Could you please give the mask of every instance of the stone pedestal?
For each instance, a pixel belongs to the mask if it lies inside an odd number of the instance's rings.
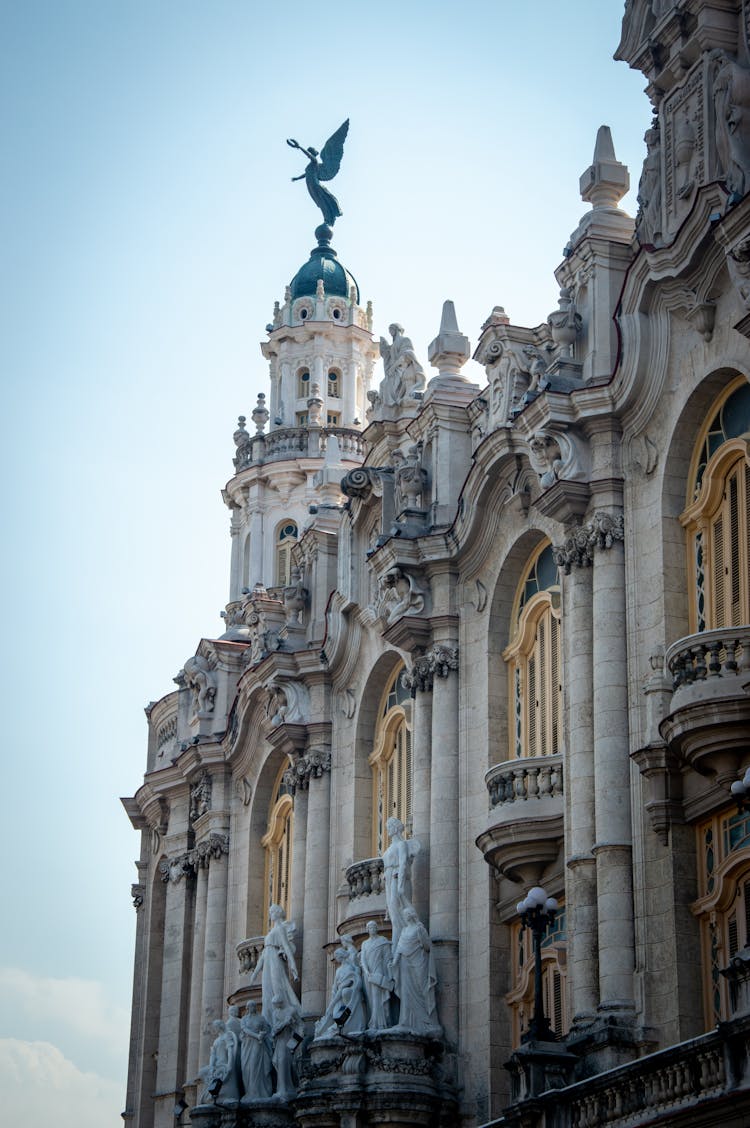
[[[292,1128],[296,1123],[292,1110],[286,1103],[272,1098],[268,1100],[254,1101],[228,1108],[217,1105],[199,1105],[190,1110],[190,1123],[197,1128]]]
[[[443,1044],[439,1041],[386,1030],[355,1038],[332,1037],[311,1043],[308,1057],[304,1064],[295,1107],[296,1123],[304,1128],[338,1128],[348,1125],[386,1124],[393,1128],[406,1128],[456,1125],[458,1119],[456,1093],[445,1084],[441,1064]]]
[[[563,1088],[570,1083],[578,1058],[573,1054],[568,1052],[564,1043],[530,1040],[514,1052],[506,1067],[511,1074],[512,1084],[512,1104],[518,1104],[549,1090]]]

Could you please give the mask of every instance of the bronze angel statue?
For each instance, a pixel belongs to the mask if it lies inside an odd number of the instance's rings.
[[[343,153],[343,148],[349,126],[348,118],[326,142],[318,160],[318,152],[314,147],[305,148],[292,138],[287,140],[288,146],[301,150],[310,160],[302,175],[292,178],[293,181],[305,179],[309,193],[316,205],[321,209],[325,223],[332,227],[336,218],[342,215],[337,199],[329,190],[322,186],[321,182],[333,179],[339,170]]]

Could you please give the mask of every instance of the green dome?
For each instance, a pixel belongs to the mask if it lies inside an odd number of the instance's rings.
[[[355,279],[338,261],[336,253],[328,244],[329,240],[325,237],[331,230],[323,225],[315,231],[320,244],[312,250],[309,260],[304,264],[293,278],[290,286],[292,299],[315,295],[318,281],[322,279],[326,296],[348,297],[351,286],[355,287],[355,300],[359,305],[359,289]]]

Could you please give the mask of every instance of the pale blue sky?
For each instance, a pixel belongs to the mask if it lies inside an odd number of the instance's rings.
[[[4,0],[0,4],[0,121],[2,125],[0,363],[4,393],[2,457],[6,535],[3,555],[5,748],[5,918],[0,944],[0,1085],[11,1057],[66,1075],[69,1094],[91,1093],[91,1128],[114,1122],[123,1105],[134,917],[129,895],[138,843],[117,800],[138,787],[145,758],[144,704],[171,689],[171,679],[203,636],[218,633],[228,585],[228,516],[218,492],[230,473],[236,415],[250,412],[267,379],[258,343],[286,284],[309,253],[318,216],[301,183],[291,184],[304,162],[283,143],[289,135],[318,148],[347,115],[352,122],[336,190],[345,216],[336,224],[334,246],[374,305],[376,334],[399,319],[424,359],[446,297],[455,301],[461,328],[472,340],[494,304],[503,304],[515,322],[537,324],[557,305],[553,269],[583,210],[577,179],[591,160],[597,126],[606,121],[636,186],[650,113],[641,78],[610,58],[620,38],[621,0],[437,3],[420,0],[311,7],[223,1]],[[25,1043],[52,1042],[42,1054]]]

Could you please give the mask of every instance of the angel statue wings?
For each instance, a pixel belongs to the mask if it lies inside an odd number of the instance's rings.
[[[322,186],[321,182],[333,179],[339,170],[343,153],[344,144],[349,128],[348,118],[326,142],[318,159],[319,153],[314,147],[305,148],[293,139],[288,139],[287,143],[290,147],[298,149],[308,157],[309,161],[303,174],[292,178],[293,181],[305,179],[309,193],[314,202],[322,210],[324,222],[330,226],[342,215],[337,199],[328,189]]]

